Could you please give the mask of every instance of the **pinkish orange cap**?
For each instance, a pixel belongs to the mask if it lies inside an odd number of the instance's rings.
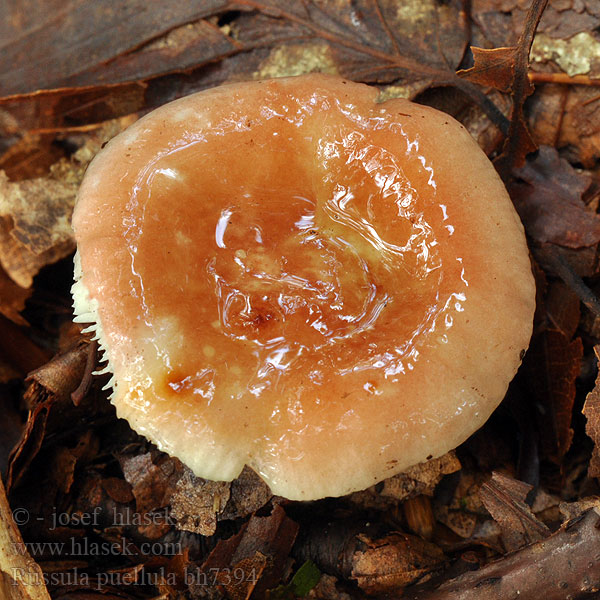
[[[78,322],[92,322],[113,375],[112,400],[120,416],[164,450],[185,462],[199,477],[231,481],[247,463],[268,483],[275,494],[302,500],[342,495],[365,487],[457,446],[484,423],[503,397],[529,343],[534,307],[534,286],[523,229],[502,184],[485,155],[463,127],[446,114],[401,99],[377,103],[377,90],[335,77],[315,74],[293,78],[225,85],[169,103],[144,117],[109,143],[92,162],[81,187],[73,219],[78,248],[73,294]]]

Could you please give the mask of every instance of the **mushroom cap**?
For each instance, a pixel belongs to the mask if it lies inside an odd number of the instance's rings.
[[[133,428],[207,480],[232,480],[248,463],[277,495],[302,500],[343,495],[366,487],[457,446],[482,425],[502,399],[530,340],[534,307],[534,284],[522,225],[494,168],[463,126],[444,113],[400,99],[377,103],[377,89],[331,76],[315,75],[226,85],[180,99],[153,111],[108,143],[91,163],[80,189],[72,221],[78,246],[73,293],[78,322],[92,322],[113,375],[112,403]]]

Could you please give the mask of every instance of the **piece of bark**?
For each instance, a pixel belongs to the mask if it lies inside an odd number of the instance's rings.
[[[506,600],[513,597],[522,600],[564,600],[568,598],[593,598],[600,590],[600,563],[598,551],[600,544],[600,508],[596,506],[578,517],[566,523],[556,532],[547,538],[508,555],[476,571],[466,573],[444,583],[434,590],[405,590],[404,600]]]
[[[424,495],[420,495],[403,501],[402,507],[407,524],[409,530],[422,538],[426,540],[430,540],[433,534],[435,523],[435,518],[433,513],[431,497]]]

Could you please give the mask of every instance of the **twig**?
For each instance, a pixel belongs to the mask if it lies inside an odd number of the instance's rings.
[[[519,150],[529,141],[528,147],[531,143],[524,125],[524,118],[523,107],[525,100],[532,92],[532,85],[529,79],[529,55],[537,27],[547,4],[548,0],[532,0],[526,19],[524,27],[515,49],[513,78],[511,87],[512,105],[509,130],[502,153],[496,164],[499,171],[505,179],[518,161]]]
[[[585,75],[579,75],[571,76],[565,73],[554,73],[534,72],[530,71],[528,75],[529,80],[533,83],[553,83],[571,85],[600,86],[600,78],[591,78]]]

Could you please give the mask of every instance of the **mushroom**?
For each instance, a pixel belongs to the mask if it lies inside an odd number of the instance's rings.
[[[78,246],[73,291],[76,321],[91,323],[108,362],[117,413],[162,450],[182,460],[196,475],[213,480],[233,480],[247,463],[277,494],[297,501],[339,496],[361,489],[456,447],[480,427],[501,401],[529,343],[534,307],[534,286],[523,229],[508,196],[490,162],[463,126],[444,113],[399,98],[378,103],[376,89],[332,76],[314,75],[226,85],[177,100],[150,113],[112,140],[91,163],[80,189],[72,221]]]

